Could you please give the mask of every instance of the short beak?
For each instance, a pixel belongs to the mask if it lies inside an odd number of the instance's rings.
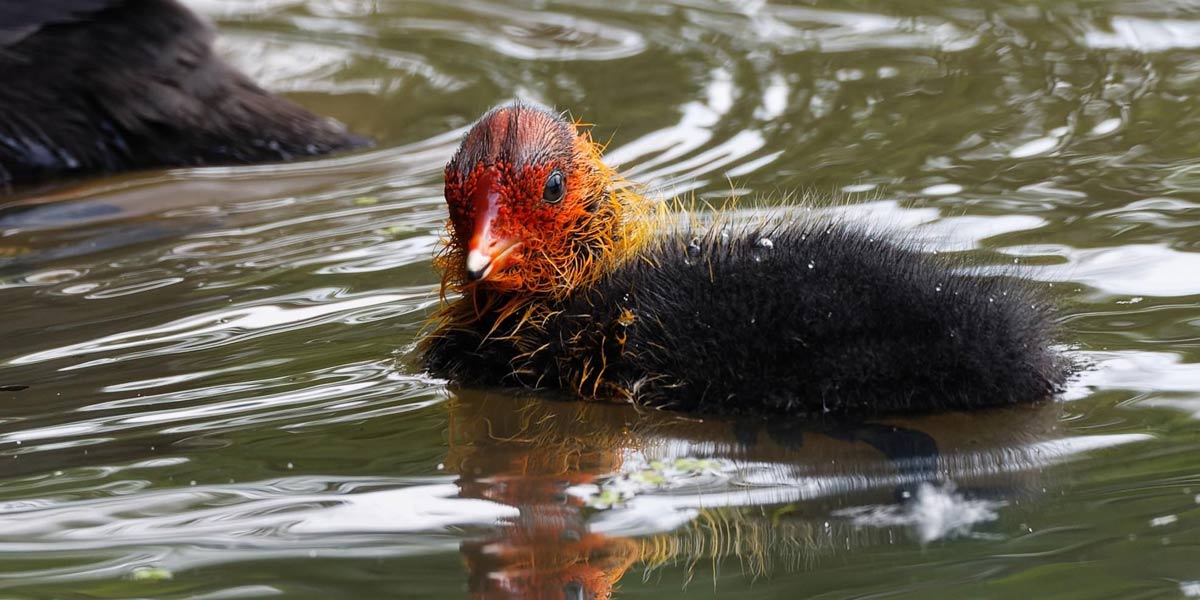
[[[466,272],[468,280],[473,281],[484,280],[490,275],[503,269],[512,253],[521,245],[519,241],[497,235],[494,230],[495,221],[498,213],[501,199],[496,172],[489,169],[481,175],[472,194],[475,228],[472,236],[469,241],[466,262]]]

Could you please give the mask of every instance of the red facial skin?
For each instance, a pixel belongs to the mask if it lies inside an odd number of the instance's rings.
[[[523,287],[519,278],[514,278],[508,267],[524,263],[527,257],[561,253],[561,248],[569,243],[556,233],[569,229],[570,213],[563,210],[565,201],[551,205],[541,200],[546,179],[559,166],[552,164],[531,165],[518,169],[505,163],[492,165],[478,164],[461,184],[447,175],[446,196],[451,212],[452,229],[455,240],[464,249],[464,261],[474,251],[490,260],[485,270],[473,279],[492,282],[493,287]]]
[[[597,248],[611,247],[611,234],[618,221],[611,212],[596,209],[606,196],[608,183],[601,173],[611,173],[602,164],[590,138],[562,119],[541,109],[516,105],[499,108],[485,115],[469,132],[445,172],[445,196],[450,214],[450,240],[440,260],[449,284],[458,287],[474,287],[493,291],[556,294],[575,286],[592,267]],[[544,198],[548,178],[557,171],[562,173],[565,191],[556,202]]]

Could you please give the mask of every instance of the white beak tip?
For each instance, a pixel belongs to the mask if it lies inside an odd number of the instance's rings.
[[[492,264],[492,259],[478,250],[471,250],[468,254],[466,261],[466,269],[468,277],[471,281],[483,279],[489,274]]]

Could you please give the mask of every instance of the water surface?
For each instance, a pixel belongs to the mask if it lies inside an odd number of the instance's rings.
[[[1200,596],[1200,211],[1200,4],[1184,2],[600,2],[449,3],[402,0],[197,0],[189,4],[219,22],[221,51],[267,86],[379,140],[375,150],[293,165],[156,171],[18,190],[0,209],[0,593],[5,598],[233,598],[532,597],[961,598],[1168,598]],[[1089,367],[1054,404],[1005,411],[838,424],[725,421],[449,387],[414,366],[412,347],[438,295],[430,260],[443,224],[440,171],[466,127],[489,106],[516,97],[540,101],[594,124],[611,162],[664,198],[681,195],[718,203],[732,195],[773,206],[807,202],[892,228],[937,250],[1041,281],[1063,307],[1068,353]]]

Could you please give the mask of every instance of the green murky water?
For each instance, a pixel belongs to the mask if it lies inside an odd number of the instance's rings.
[[[356,155],[287,166],[147,172],[19,193],[0,212],[0,422],[0,598],[181,598],[588,597],[905,598],[1168,598],[1200,596],[1200,105],[1200,4],[1184,2],[812,2],[787,5],[751,1],[454,3],[396,0],[201,0],[191,5],[220,22],[222,51],[266,85],[379,139],[376,149]],[[517,96],[554,105],[595,124],[614,164],[659,192],[719,200],[731,193],[783,203],[798,190],[836,201],[849,218],[873,219],[947,251],[1053,283],[1063,305],[1073,355],[1091,365],[1057,403],[1032,409],[836,426],[736,423],[507,396],[495,391],[450,391],[412,366],[410,349],[437,294],[430,259],[443,218],[439,173],[466,125],[489,106]]]

